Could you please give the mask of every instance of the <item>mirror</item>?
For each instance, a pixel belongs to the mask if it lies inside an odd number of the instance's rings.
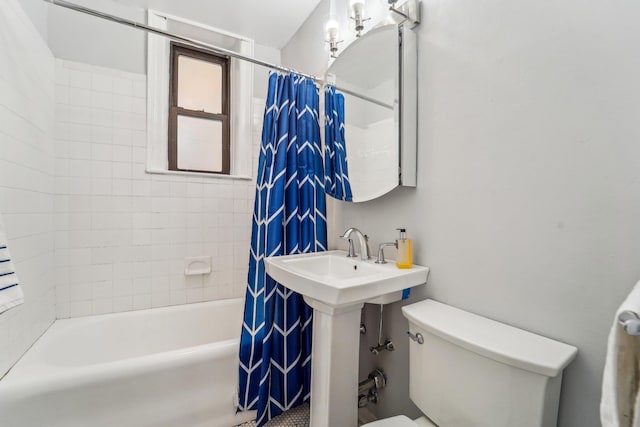
[[[327,180],[335,182],[348,181],[352,198],[344,197],[345,191],[327,192],[335,198],[346,201],[361,202],[377,198],[400,186],[416,186],[417,90],[417,54],[414,32],[394,24],[380,26],[371,30],[348,46],[335,60],[328,69],[327,80],[335,83],[337,96],[343,96],[344,112],[343,141],[347,172],[342,172],[343,176],[335,177],[328,176]],[[341,123],[333,123],[334,129],[325,123],[325,150],[331,150],[333,141],[340,138],[335,136]],[[337,111],[325,111],[326,117],[339,122]],[[328,175],[332,175],[339,167],[328,166]],[[335,163],[339,161],[339,155],[332,154]],[[325,108],[339,103],[326,102]]]

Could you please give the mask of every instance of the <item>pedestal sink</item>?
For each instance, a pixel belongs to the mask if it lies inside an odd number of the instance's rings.
[[[303,295],[306,302],[314,309],[313,330],[311,412],[310,427],[357,427],[358,358],[360,310],[365,302],[385,300],[384,296],[425,283],[428,275],[428,268],[416,265],[411,269],[397,269],[394,262],[383,264],[348,257],[342,250],[316,253],[265,258],[266,272],[284,286]]]

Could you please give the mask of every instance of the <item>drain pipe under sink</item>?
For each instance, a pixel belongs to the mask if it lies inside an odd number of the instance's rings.
[[[377,403],[378,399],[377,390],[385,387],[387,381],[385,373],[382,369],[375,369],[369,374],[367,379],[360,382],[358,389],[358,407],[362,408],[367,406],[369,402]]]

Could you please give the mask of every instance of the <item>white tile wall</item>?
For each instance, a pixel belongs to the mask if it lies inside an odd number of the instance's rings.
[[[7,371],[55,319],[54,300],[54,229],[53,204],[54,160],[53,156],[54,110],[54,58],[16,0],[0,1],[1,55],[0,72],[0,214],[6,226],[10,248],[25,295],[25,303],[0,315],[0,378]]]
[[[255,181],[209,177],[145,174],[146,147],[146,76],[56,59],[56,147],[55,151],[56,305],[58,318],[81,316],[243,296],[246,282]],[[213,259],[213,273],[206,276],[184,277],[184,257],[210,255]],[[254,122],[254,163],[256,165],[264,103],[256,99],[257,111]]]

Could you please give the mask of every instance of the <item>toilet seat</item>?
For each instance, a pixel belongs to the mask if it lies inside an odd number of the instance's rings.
[[[363,427],[438,427],[430,421],[425,417],[421,417],[414,421],[404,415],[400,415],[375,421],[375,422],[365,424]]]

